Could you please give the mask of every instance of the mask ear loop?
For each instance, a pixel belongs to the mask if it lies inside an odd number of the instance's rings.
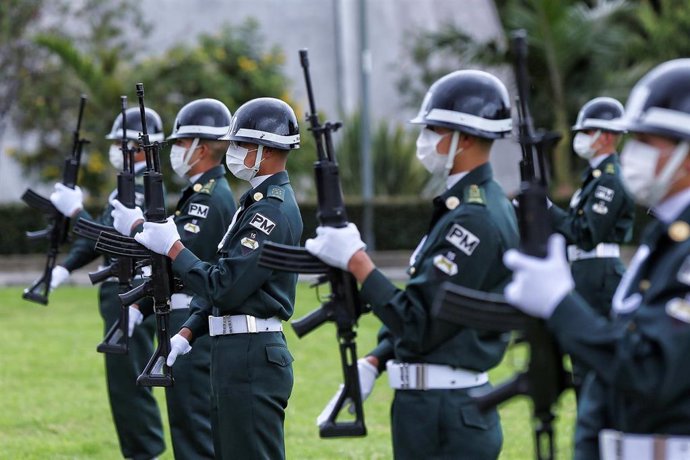
[[[452,169],[454,161],[455,156],[461,152],[463,148],[457,149],[459,142],[460,133],[458,131],[454,131],[452,135],[451,140],[447,161],[445,167],[447,173]]]
[[[659,175],[655,179],[652,192],[652,198],[653,202],[657,202],[668,190],[672,184],[671,181],[672,177],[676,174],[678,169],[687,156],[690,149],[690,143],[683,141],[673,151],[670,158]]]
[[[251,169],[255,172],[255,176],[257,174],[260,167],[260,164],[263,160],[262,156],[264,146],[261,144],[259,144],[258,147],[254,165]]]
[[[191,158],[191,157],[198,146],[200,139],[195,137],[191,145],[187,150],[184,155],[183,158],[184,163],[191,169],[196,163],[198,163],[199,159],[197,159],[194,163],[190,164],[188,162],[189,158]]]

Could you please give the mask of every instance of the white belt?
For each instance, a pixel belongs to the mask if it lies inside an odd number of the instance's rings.
[[[481,373],[461,368],[454,368],[445,365],[414,363],[401,363],[389,360],[386,365],[391,388],[399,390],[457,389],[469,388],[488,383],[488,375],[485,371]]]
[[[181,309],[185,309],[189,308],[189,306],[193,297],[189,295],[181,293],[171,294],[171,307],[170,305],[171,310]]]
[[[613,430],[602,430],[599,434],[601,460],[687,460],[690,456],[690,437],[636,434],[628,434]]]
[[[262,319],[249,315],[227,315],[222,317],[209,316],[209,335],[213,336],[246,333],[275,332],[282,331],[283,329],[281,320],[275,317],[266,319]]]
[[[609,258],[620,257],[620,248],[618,244],[612,243],[599,243],[593,250],[585,251],[574,245],[568,245],[567,250],[568,260],[571,262],[579,260],[597,258]]]

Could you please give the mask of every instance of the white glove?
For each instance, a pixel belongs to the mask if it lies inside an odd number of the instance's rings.
[[[363,403],[372,392],[376,379],[379,374],[377,368],[370,363],[366,358],[360,358],[357,362],[361,395]],[[317,418],[316,422],[318,427],[326,421],[333,410],[345,386],[341,384],[337,392],[329,401],[326,406]],[[355,406],[349,398],[344,401],[344,405],[351,414],[355,414]]]
[[[367,246],[361,239],[360,234],[357,228],[353,223],[349,223],[346,227],[340,228],[319,226],[316,230],[316,238],[306,240],[305,247],[311,254],[322,260],[326,264],[343,270],[347,270],[348,263],[352,256],[359,250],[363,249]]]
[[[172,367],[174,364],[178,356],[187,354],[191,351],[192,347],[189,343],[184,337],[179,334],[175,334],[170,340],[171,344],[171,350],[167,358],[166,363],[168,367]]]
[[[142,210],[138,207],[132,209],[125,206],[115,198],[111,203],[114,208],[110,215],[114,218],[113,226],[118,232],[126,236],[130,236],[132,228],[137,221],[141,220],[145,220]]]
[[[83,208],[83,195],[81,189],[77,186],[73,189],[70,188],[61,183],[56,183],[54,187],[55,191],[50,196],[50,200],[57,210],[65,216],[70,217]]]
[[[51,291],[55,289],[63,283],[70,277],[70,273],[64,266],[56,265],[53,269],[51,273],[50,289]]]
[[[143,315],[138,308],[136,308],[130,305],[128,308],[129,309],[128,316],[129,321],[128,326],[128,336],[132,338],[133,332],[135,327],[141,324],[143,320]]]
[[[503,261],[506,266],[513,271],[513,280],[505,287],[504,292],[507,301],[529,315],[541,318],[549,318],[556,307],[575,286],[565,252],[565,238],[559,234],[554,234],[549,238],[547,257],[543,259],[526,255],[514,249],[508,251],[504,254]]]
[[[144,222],[143,227],[143,231],[138,233],[134,236],[135,240],[150,250],[158,254],[167,255],[174,243],[181,240],[172,216],[163,223]]]

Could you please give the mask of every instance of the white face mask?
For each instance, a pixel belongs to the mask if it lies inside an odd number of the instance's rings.
[[[592,158],[597,151],[592,147],[596,142],[599,138],[601,134],[601,130],[599,130],[593,135],[589,135],[583,132],[579,132],[574,136],[573,141],[573,149],[577,155],[584,159],[588,160]]]
[[[195,138],[191,145],[188,149],[180,145],[173,145],[171,148],[170,157],[171,165],[175,173],[181,178],[185,178],[190,169],[199,161],[198,159],[190,165],[188,161],[197,147],[199,142],[199,138]]]
[[[445,174],[451,169],[455,155],[460,153],[461,149],[457,151],[457,145],[459,141],[459,132],[454,132],[451,141],[451,145],[449,151],[453,154],[445,155],[438,153],[437,148],[439,142],[444,136],[433,131],[427,128],[423,128],[418,137],[416,143],[416,157],[431,174]]]
[[[259,145],[257,151],[255,162],[253,167],[248,167],[244,165],[244,160],[250,150],[244,147],[241,147],[237,142],[231,142],[226,152],[226,165],[232,174],[239,179],[249,181],[255,177],[259,169],[260,164],[262,160],[263,145]]]
[[[653,207],[665,196],[673,182],[672,178],[677,172],[680,165],[687,155],[689,146],[688,142],[682,142],[675,148],[665,166],[658,176],[655,173],[660,155],[660,149],[634,139],[630,139],[626,143],[621,154],[621,176],[625,187],[637,202],[644,206]]]
[[[124,163],[123,153],[121,149],[121,145],[110,144],[109,153],[109,160],[112,166],[118,171],[122,171]]]

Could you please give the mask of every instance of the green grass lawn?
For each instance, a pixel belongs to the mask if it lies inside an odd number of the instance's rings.
[[[96,304],[96,288],[64,287],[53,293],[48,308],[21,300],[21,288],[0,289],[0,444],[0,459],[121,459],[108,406],[103,374],[103,360],[94,348],[101,338],[101,322]],[[381,379],[365,405],[368,436],[355,439],[321,440],[314,420],[342,381],[334,327],[330,323],[299,340],[288,327],[286,333],[294,358],[295,385],[286,416],[287,457],[291,459],[390,459],[389,409],[392,393],[385,378]],[[530,404],[519,397],[502,406],[501,413],[505,441],[501,460],[534,458]],[[559,459],[571,458],[573,422],[575,412],[572,392],[562,396],[556,428]],[[517,349],[508,353],[502,364],[490,374],[494,383],[502,381],[524,364],[524,350]],[[357,342],[360,355],[374,346],[378,322],[375,317],[368,315],[361,320]],[[314,291],[300,283],[297,300],[296,318],[317,307]],[[155,389],[162,411],[165,406],[163,389]],[[173,459],[169,448],[160,459]]]

